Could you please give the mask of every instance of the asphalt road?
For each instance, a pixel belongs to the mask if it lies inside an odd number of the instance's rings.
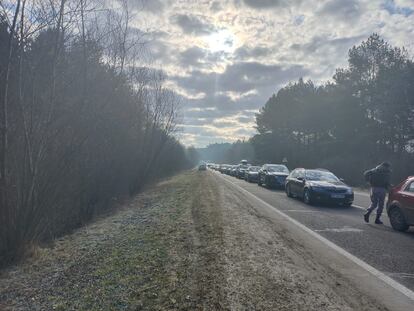
[[[405,233],[395,232],[390,225],[385,212],[382,218],[384,225],[373,225],[374,218],[371,214],[371,222],[367,225],[363,220],[364,209],[369,205],[370,201],[368,193],[356,191],[355,196],[354,207],[326,206],[308,206],[299,200],[288,198],[282,190],[272,190],[261,187],[254,183],[248,183],[242,180],[215,172],[218,182],[225,182],[219,178],[224,178],[242,188],[316,232],[347,251],[408,288],[414,291],[414,227]]]

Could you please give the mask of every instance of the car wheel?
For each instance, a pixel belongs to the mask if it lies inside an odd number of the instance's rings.
[[[403,214],[399,208],[397,207],[392,207],[389,212],[389,217],[391,225],[394,230],[401,231],[403,232],[408,230],[409,227],[406,222]]]
[[[291,193],[291,188],[290,184],[287,184],[286,187],[286,193],[289,198],[292,198],[293,196],[292,191]]]
[[[303,200],[306,204],[311,205],[312,203],[311,193],[310,193],[309,189],[305,189],[304,191]]]
[[[266,188],[270,188],[268,180],[268,178],[266,175],[264,178],[264,183],[266,187]]]

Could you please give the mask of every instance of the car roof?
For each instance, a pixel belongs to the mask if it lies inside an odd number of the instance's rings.
[[[303,168],[296,168],[293,170],[298,170],[313,171],[317,171],[330,172],[331,174],[331,171],[327,170],[328,169],[318,168],[313,168],[309,169]]]
[[[402,181],[402,183],[410,182],[414,181],[414,176],[408,176],[407,178]]]
[[[305,171],[317,171],[324,172],[333,173],[326,169],[316,168],[314,169],[305,169]]]

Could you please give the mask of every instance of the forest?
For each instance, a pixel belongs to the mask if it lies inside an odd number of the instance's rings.
[[[318,85],[310,80],[300,79],[285,86],[267,100],[263,108],[256,114],[256,124],[257,134],[245,142],[240,141],[228,146],[211,145],[199,151],[204,159],[215,158],[220,163],[236,163],[244,157],[254,164],[271,163],[280,163],[286,157],[290,169],[300,167],[329,169],[352,185],[364,185],[363,171],[374,166],[383,161],[391,162],[393,169],[393,180],[396,184],[402,179],[414,173],[414,64],[406,49],[392,46],[377,34],[373,34],[366,40],[349,50],[347,67],[337,69],[331,81]]]
[[[37,243],[50,240],[90,221],[93,217],[109,208],[118,200],[134,194],[151,181],[189,167],[186,150],[175,137],[176,126],[179,121],[181,100],[177,95],[165,86],[165,77],[139,62],[145,57],[145,34],[130,25],[136,11],[131,10],[126,0],[115,1],[109,8],[104,2],[80,0],[32,1],[0,1],[0,225],[0,263],[5,264],[23,256]]]

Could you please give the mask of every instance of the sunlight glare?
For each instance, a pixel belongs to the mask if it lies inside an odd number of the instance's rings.
[[[227,29],[222,29],[218,31],[213,33],[205,38],[205,43],[207,44],[208,48],[211,52],[233,52],[235,48],[235,36]]]

